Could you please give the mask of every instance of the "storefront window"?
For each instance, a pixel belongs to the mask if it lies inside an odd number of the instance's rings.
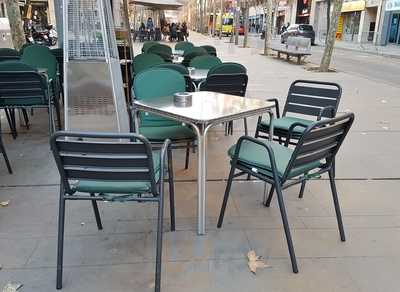
[[[389,34],[389,43],[395,43],[400,44],[400,13],[395,13],[397,14],[393,14],[391,18]]]

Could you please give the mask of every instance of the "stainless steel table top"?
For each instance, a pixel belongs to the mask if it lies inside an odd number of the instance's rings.
[[[192,106],[188,107],[175,107],[172,96],[152,101],[144,101],[136,100],[134,103],[137,110],[147,111],[187,123],[204,124],[210,124],[238,119],[245,117],[264,113],[268,110],[274,107],[274,103],[262,100],[212,92],[204,91],[200,92],[192,92]]]
[[[189,72],[190,76],[190,78],[194,81],[201,81],[206,79],[209,71],[208,69],[194,69],[194,70]]]

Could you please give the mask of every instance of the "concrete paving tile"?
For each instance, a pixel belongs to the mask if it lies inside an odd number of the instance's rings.
[[[69,236],[65,238],[64,249],[64,260],[66,266],[85,265],[98,265],[111,264],[132,263],[153,261],[155,258],[155,246],[156,238],[155,233],[150,232],[144,233],[116,234],[106,234],[102,235],[100,231],[97,236]],[[50,267],[56,265],[56,259],[57,241],[55,237],[48,237],[41,240],[37,248],[27,265],[29,267]]]
[[[166,234],[167,255],[169,261],[194,260],[219,259],[237,258],[249,250],[248,240],[243,230],[222,230],[216,231],[210,230],[205,236],[198,236],[196,232],[192,231],[183,231],[173,232]]]
[[[315,260],[303,259],[299,260],[300,270],[299,274],[293,274],[289,265],[280,259],[268,259],[266,262],[272,267],[266,269],[258,270],[256,276],[248,270],[246,258],[241,260],[217,261],[212,261],[210,266],[214,287],[214,291],[230,291],[235,292],[246,291],[251,292],[266,291],[277,291],[281,292],[300,291],[309,292],[316,291],[321,291],[321,286],[326,291],[334,292],[343,291],[353,292],[360,291],[351,278],[340,266],[347,264],[346,261],[333,259],[319,259]]]
[[[399,256],[400,252],[393,244],[393,242],[399,242],[400,238],[400,232],[398,228],[376,229],[355,229],[345,228],[346,234],[346,242],[341,242],[339,236],[338,230],[329,230],[323,229],[319,230],[295,229],[291,230],[295,251],[298,257],[308,257],[312,258],[321,257],[347,257],[378,256]],[[251,247],[257,251],[257,253],[266,257],[288,257],[287,245],[283,230],[249,230],[245,231],[250,242]]]
[[[30,259],[38,247],[39,239],[35,238],[16,238],[12,239],[6,238],[0,238],[0,261],[1,265],[5,268],[20,268],[24,266]]]

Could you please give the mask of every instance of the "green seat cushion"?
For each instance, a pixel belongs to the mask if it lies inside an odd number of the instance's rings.
[[[260,173],[267,176],[272,177],[272,168],[268,153],[265,147],[245,140],[242,144],[239,155],[239,162],[250,168],[255,168]],[[274,153],[277,170],[279,177],[283,177],[283,176],[294,151],[277,143],[265,142],[267,144],[271,147]],[[305,173],[316,168],[320,167],[321,163],[316,161],[294,169],[289,174],[288,178],[292,178]],[[228,151],[228,154],[232,159],[235,153],[236,145],[233,145]]]
[[[295,117],[286,116],[278,119],[273,119],[273,122],[274,130],[282,131],[287,132],[292,124],[299,122],[308,126],[314,123],[315,121],[303,119]],[[299,134],[303,133],[306,128],[299,126],[298,126],[294,128],[294,133]],[[261,122],[261,126],[267,128],[269,128],[270,121],[266,120]]]
[[[90,180],[81,180],[72,185],[72,190],[75,192],[111,194],[128,194],[132,195],[137,194],[143,194],[151,192],[151,185],[150,181],[122,181]],[[156,183],[160,177],[160,151],[153,151],[153,164]]]
[[[174,126],[168,126],[140,127],[139,133],[144,136],[151,141],[163,141],[169,139],[172,141],[191,139],[194,139],[196,136],[194,132],[188,127],[183,125],[176,125]]]

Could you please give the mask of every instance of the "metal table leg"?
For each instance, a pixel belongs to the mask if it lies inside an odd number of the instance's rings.
[[[206,229],[205,231],[206,223],[205,225],[206,217],[206,179],[207,157],[207,151],[206,153],[207,145],[207,133],[211,125],[206,126],[202,124],[198,125],[192,124],[193,129],[194,128],[197,135],[198,151],[198,177],[197,188],[198,196],[197,215],[198,219],[197,223],[198,235],[202,235],[206,234]]]

